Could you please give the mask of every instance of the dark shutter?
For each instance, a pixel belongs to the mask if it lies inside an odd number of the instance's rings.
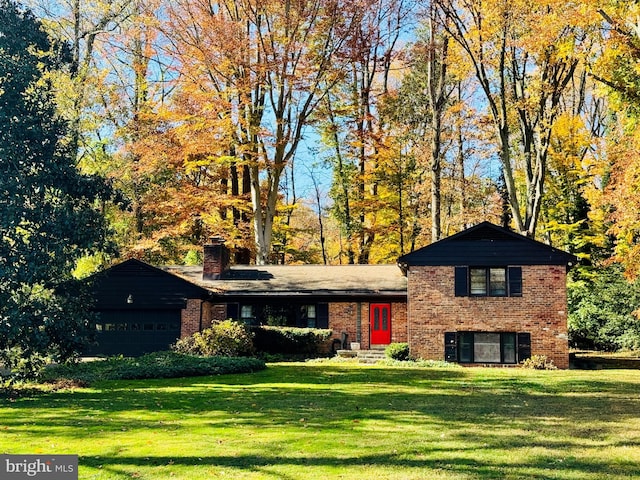
[[[521,267],[509,267],[508,270],[509,292],[509,296],[522,296],[522,271]]]
[[[518,363],[519,363],[531,357],[531,333],[517,333],[518,353]]]
[[[458,362],[457,351],[457,332],[445,332],[445,361],[450,362]]]
[[[228,304],[227,305],[227,309],[226,318],[229,319],[238,320],[239,318],[239,305],[236,303],[230,303]]]
[[[328,329],[329,327],[329,311],[327,303],[318,303],[316,309],[316,324],[317,328]]]
[[[469,289],[468,288],[468,267],[455,267],[455,296],[459,297],[464,296],[468,296]]]

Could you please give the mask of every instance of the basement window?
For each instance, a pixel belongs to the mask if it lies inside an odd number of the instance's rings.
[[[521,362],[531,356],[531,342],[530,333],[500,332],[447,332],[445,336],[445,360],[450,362],[463,363],[481,363],[514,364]]]

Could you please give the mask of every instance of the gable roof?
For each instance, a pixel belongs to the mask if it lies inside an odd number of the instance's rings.
[[[390,297],[406,297],[407,281],[397,265],[267,265],[261,266],[251,265],[233,266],[220,280],[202,280],[202,266],[186,267],[164,267],[165,271],[178,276],[209,290],[215,295],[243,297],[267,296],[272,297],[283,296],[292,298],[309,296],[338,298],[383,296]]]
[[[90,276],[87,280],[92,284],[95,295],[97,308],[182,308],[187,298],[205,298],[210,294],[207,290],[201,287],[146,263],[135,259],[130,259]],[[127,305],[127,299],[131,294],[134,304]]]
[[[487,267],[513,265],[565,265],[569,266],[577,262],[577,257],[568,253],[545,244],[531,239],[489,222],[484,222],[475,226],[415,251],[400,257],[398,261],[402,269],[408,266],[483,266]]]

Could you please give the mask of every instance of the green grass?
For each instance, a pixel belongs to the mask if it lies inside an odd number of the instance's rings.
[[[640,477],[640,371],[535,371],[519,369],[408,368],[312,363],[308,364],[274,364],[255,374],[158,380],[112,381],[99,383],[90,388],[54,392],[0,403],[0,453],[79,454],[81,479],[311,479],[315,478],[366,479],[628,479]]]

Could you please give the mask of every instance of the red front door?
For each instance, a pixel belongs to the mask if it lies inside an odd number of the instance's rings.
[[[390,304],[370,304],[370,344],[391,344],[391,308]]]

